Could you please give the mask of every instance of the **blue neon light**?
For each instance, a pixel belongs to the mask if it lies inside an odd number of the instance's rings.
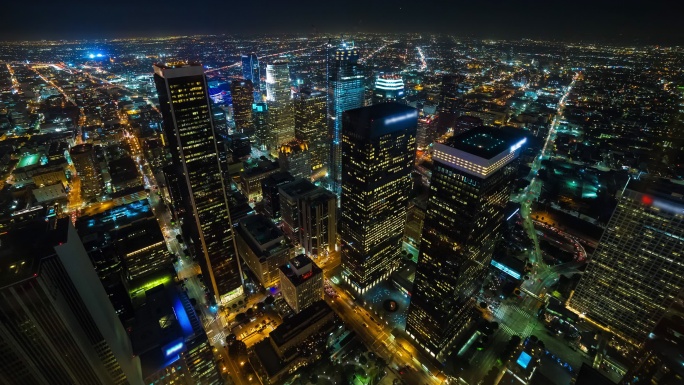
[[[531,360],[531,356],[527,353],[523,351],[520,355],[516,362],[519,365],[525,370],[528,366]]]
[[[178,352],[182,349],[184,345],[183,342],[180,342],[166,349],[165,354],[166,357],[168,357]]]
[[[173,309],[176,317],[183,331],[184,335],[191,335],[194,331],[192,325],[180,299],[177,297],[174,298]]]
[[[511,219],[515,214],[519,212],[520,209],[518,208],[505,220],[507,221]]]
[[[417,117],[417,111],[413,111],[400,115],[393,116],[389,117],[384,120],[384,124],[387,125],[399,122],[410,119],[416,119]]]
[[[491,265],[502,271],[507,274],[516,279],[520,279],[521,275],[515,271],[505,265],[502,264],[492,259],[491,264]]]

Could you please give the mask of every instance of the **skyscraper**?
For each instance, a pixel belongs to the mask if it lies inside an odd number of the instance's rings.
[[[644,342],[668,309],[684,290],[684,187],[665,180],[631,180],[623,191],[616,208],[584,274],[568,303],[568,307],[600,326],[635,345],[640,345]]]
[[[277,61],[267,65],[266,74],[267,101],[269,108],[268,122],[271,140],[268,144],[268,149],[274,157],[278,155],[278,151],[281,145],[289,142],[295,139],[294,122],[294,115],[290,84],[289,61]]]
[[[358,64],[359,54],[353,44],[349,45],[345,44],[336,49],[328,47],[327,64],[327,78],[328,106],[327,113],[329,137],[331,144],[329,159],[328,173],[332,182],[333,191],[339,196],[341,192],[341,147],[342,115],[344,111],[362,107],[364,103],[364,77]]]
[[[160,106],[164,122],[164,129],[173,161],[173,167],[178,185],[171,189],[177,193],[173,197],[175,208],[181,218],[182,228],[193,254],[197,256],[214,295],[222,303],[242,295],[242,281],[235,249],[234,236],[232,229],[225,188],[210,111],[206,80],[201,64],[172,63],[166,65],[154,64],[154,78],[159,96]]]
[[[80,183],[81,198],[87,203],[95,200],[103,193],[103,182],[100,168],[96,159],[95,151],[91,143],[74,146],[70,151],[70,156],[79,177]]]
[[[261,96],[260,68],[258,59],[255,53],[249,54],[243,54],[241,57],[242,64],[243,78],[252,82],[253,88],[253,94],[254,102],[258,103],[262,101]]]
[[[341,228],[343,277],[358,293],[362,293],[386,277],[397,267],[406,216],[409,195],[411,188],[411,172],[415,155],[415,138],[417,122],[417,110],[397,103],[384,103],[377,105],[345,111],[343,115],[342,136],[342,161]]]
[[[270,140],[270,136],[268,124],[268,104],[261,102],[252,104],[252,114],[254,129],[254,142],[259,149],[265,150]]]
[[[235,129],[239,132],[250,131],[253,126],[252,110],[253,98],[253,86],[251,80],[233,80],[231,83],[231,90],[233,113],[233,117],[235,124]]]
[[[326,115],[326,105],[327,95],[320,91],[316,91],[309,89],[304,89],[294,95],[295,136],[299,140],[308,142],[311,153],[311,165],[314,172],[321,169],[324,165],[328,163],[329,146],[330,146],[327,134]]]
[[[396,101],[394,102],[405,102],[405,88],[403,79],[400,75],[386,74],[381,74],[376,78],[373,95],[373,104]]]
[[[489,265],[499,235],[504,213],[516,174],[517,158],[525,139],[503,131],[482,127],[451,138],[445,144],[435,143],[430,195],[422,235],[415,281],[408,313],[406,332],[433,356],[439,357],[470,320],[471,296],[477,288],[478,281]]]
[[[76,231],[67,217],[57,221],[54,217],[47,222],[42,220],[30,222],[8,230],[0,235],[0,346],[3,358],[0,362],[0,377],[3,383],[47,385],[57,384],[72,385],[143,384],[139,358],[135,357],[125,329],[119,320]]]

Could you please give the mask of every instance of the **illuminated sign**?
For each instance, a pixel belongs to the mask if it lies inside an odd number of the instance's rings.
[[[417,119],[417,111],[413,111],[400,115],[393,116],[386,118],[385,119],[383,124],[388,125],[407,120],[412,119]]]
[[[508,267],[492,259],[491,264],[491,265],[507,274],[516,279],[520,279],[521,275],[515,271]]]
[[[528,366],[530,362],[532,357],[527,353],[523,351],[518,358],[516,362],[519,365],[525,370]]]
[[[510,220],[515,214],[519,212],[520,209],[518,207],[511,215],[507,217],[506,221]]]
[[[309,271],[309,272],[302,274],[302,276],[301,276],[303,280],[305,280],[312,276],[313,275],[313,271]]]
[[[673,214],[684,214],[684,206],[676,204],[677,203],[670,202],[663,200],[657,199],[648,195],[642,195],[641,202],[646,205],[655,207],[657,208]]]
[[[526,143],[527,138],[525,138],[523,139],[511,147],[510,150],[511,153],[522,147],[523,144]]]
[[[175,353],[179,352],[183,347],[184,346],[183,342],[178,342],[178,343],[169,347],[165,350],[165,356],[168,357]]]

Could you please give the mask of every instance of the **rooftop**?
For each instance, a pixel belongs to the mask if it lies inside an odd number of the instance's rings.
[[[320,300],[300,312],[289,318],[285,319],[283,323],[270,333],[270,336],[277,346],[281,346],[291,339],[303,330],[307,329],[311,325],[315,323],[332,312],[330,307],[324,300]]]
[[[303,195],[317,189],[317,187],[308,180],[301,178],[295,180],[284,185],[280,186],[280,190],[286,195],[290,197],[295,197]]]
[[[311,259],[304,254],[300,254],[292,259],[286,264],[279,267],[282,272],[294,286],[297,286],[308,280],[312,277],[323,272]]]
[[[482,126],[448,139],[445,144],[451,147],[471,154],[486,159],[492,159],[503,152],[508,151],[519,143],[525,137],[521,134],[517,135],[513,132]]]
[[[281,230],[268,218],[261,214],[257,214],[255,215],[249,215],[238,222],[238,233],[250,246],[254,250],[260,250],[264,252],[271,249],[272,247],[282,244],[277,240],[285,240],[284,236]]]
[[[418,113],[416,109],[400,103],[380,103],[380,104],[348,110],[343,112],[343,132],[352,133],[357,136],[363,138],[375,138],[393,132],[397,132],[408,129],[416,130]]]

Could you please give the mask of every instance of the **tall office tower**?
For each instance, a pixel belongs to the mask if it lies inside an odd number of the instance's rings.
[[[405,223],[409,194],[411,190],[411,174],[416,149],[415,140],[417,121],[417,111],[413,108],[397,103],[384,103],[377,105],[345,111],[343,115],[342,138],[342,161],[341,228],[343,277],[359,293],[363,293],[390,274],[397,267]]]
[[[293,105],[291,95],[289,65],[289,61],[276,61],[272,64],[268,64],[266,70],[267,78],[266,76],[267,99],[269,110],[268,124],[270,133],[270,142],[267,146],[271,154],[275,157],[277,157],[280,146],[295,139]]]
[[[237,258],[226,193],[210,111],[206,80],[201,64],[189,64],[180,63],[166,65],[154,64],[154,76],[164,123],[164,129],[173,161],[173,170],[176,174],[178,183],[175,188],[174,205],[181,218],[182,227],[192,253],[199,258],[204,274],[208,278],[212,292],[217,300],[224,303],[242,295],[242,279]]]
[[[259,62],[256,54],[252,53],[250,54],[243,54],[241,57],[242,64],[243,78],[252,82],[253,88],[253,99],[256,104],[262,102],[261,93],[261,79]]]
[[[613,214],[594,254],[574,293],[568,303],[568,307],[632,344],[641,346],[668,309],[684,290],[684,187],[665,180],[632,180],[624,189]]]
[[[290,307],[293,309],[294,313],[298,313],[322,299],[324,286],[324,279],[322,270],[309,258],[305,254],[300,254],[279,268],[279,277],[283,297]]]
[[[260,150],[265,150],[267,145],[271,141],[268,123],[268,104],[261,102],[252,104],[252,114],[254,130],[254,137],[253,141]]]
[[[93,146],[94,145],[88,143],[75,146],[71,148],[70,153],[71,158],[80,180],[81,199],[86,202],[96,200],[103,192],[103,182],[102,177]]]
[[[233,80],[231,83],[231,90],[233,113],[233,119],[235,123],[235,129],[239,132],[249,132],[253,126],[252,110],[253,100],[253,86],[251,80]]]
[[[364,103],[364,77],[358,63],[359,55],[357,49],[352,45],[343,44],[338,49],[329,48],[327,58],[327,90],[328,94],[327,109],[328,131],[330,146],[328,173],[331,179],[333,191],[339,196],[341,192],[341,180],[342,172],[341,151],[342,115],[344,111],[362,107]]]
[[[329,142],[327,134],[326,115],[326,105],[327,95],[320,91],[316,91],[309,89],[304,89],[294,95],[295,136],[299,140],[309,142],[309,149],[311,153],[311,165],[314,173],[322,169],[324,165],[328,163],[327,157],[329,153]]]
[[[145,291],[145,302],[136,312],[131,334],[135,354],[140,357],[145,384],[169,384],[188,385],[192,384],[211,385],[224,384],[217,366],[212,349],[199,317],[186,293],[160,285]]]
[[[80,385],[143,384],[139,358],[135,357],[128,337],[112,306],[78,235],[68,218],[52,220],[33,221],[7,230],[0,235],[0,335],[0,348],[3,358],[0,362],[0,381],[9,384]]]
[[[489,264],[504,221],[504,213],[517,171],[519,149],[526,142],[518,134],[482,127],[452,138],[443,144],[435,143],[433,159],[434,165],[430,183],[431,189],[422,234],[415,281],[408,313],[406,331],[413,338],[431,355],[440,358],[448,347],[470,321],[471,297]]]
[[[280,206],[279,187],[294,180],[294,177],[288,172],[279,172],[272,174],[261,181],[262,193],[263,198],[262,200],[262,204],[265,215],[275,221],[279,220],[281,216]]]
[[[294,141],[281,145],[278,154],[278,161],[282,171],[286,171],[293,175],[296,178],[304,178],[310,180],[312,175],[311,158],[311,152],[309,148],[309,143],[295,140]]]
[[[386,102],[398,102],[405,103],[405,88],[403,79],[400,75],[388,74],[381,74],[376,78],[374,88],[372,103],[374,104]]]
[[[456,103],[459,97],[459,84],[465,79],[460,75],[449,74],[442,77],[442,83],[440,91],[440,98],[438,107],[440,112],[455,113],[456,111]]]

